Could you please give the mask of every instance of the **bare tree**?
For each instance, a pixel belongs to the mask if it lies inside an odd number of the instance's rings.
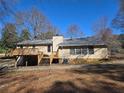
[[[39,34],[37,36],[38,39],[52,39],[53,36],[58,35],[59,35],[59,31],[60,32],[58,28],[50,24],[46,26],[46,31],[44,32],[42,32]]]
[[[14,5],[20,0],[0,0],[0,19],[2,23],[4,21],[4,17],[9,15],[10,16],[16,16],[15,13]]]
[[[67,33],[71,38],[78,37],[82,37],[83,36],[83,32],[81,31],[79,26],[75,24],[71,24],[68,28]]]
[[[53,33],[53,34],[57,33],[54,31],[53,32],[54,28],[43,14],[43,13],[34,7],[33,8],[27,11],[19,12],[17,14],[16,22],[18,26],[21,26],[22,28],[26,28],[30,29],[33,33],[33,38],[35,39],[39,39],[40,37],[38,36],[42,36],[41,39],[43,37],[44,33],[49,32]]]
[[[33,9],[30,11],[29,17],[30,15],[28,22],[29,20],[29,22],[31,25],[32,30],[33,30],[35,38],[41,31],[46,30],[44,28],[47,23],[47,21],[44,15],[39,11],[35,8],[31,8]]]
[[[41,32],[37,37],[37,39],[52,39],[53,36],[60,35],[57,33],[58,31],[56,33],[56,29],[55,31],[53,30],[54,31]],[[53,29],[53,28],[52,27],[52,29]]]
[[[115,29],[116,27],[116,30],[118,30],[122,31],[123,34],[124,30],[124,0],[118,0],[119,2],[119,6],[118,4],[119,8],[117,12],[117,15],[115,17],[112,21],[112,25]]]
[[[92,30],[94,31],[95,35],[99,36],[103,35],[100,33],[104,33],[104,32],[106,29],[107,27],[108,29],[107,24],[108,20],[107,17],[102,17],[96,21],[93,25]]]
[[[95,38],[99,39],[107,45],[109,50],[110,51],[114,49],[114,50],[118,48],[120,48],[120,44],[117,39],[117,36],[113,35],[113,32],[111,28],[109,26],[108,28],[107,22],[107,18],[105,17],[101,17],[100,19],[96,21],[93,25],[93,29],[92,27],[94,34],[95,32]]]

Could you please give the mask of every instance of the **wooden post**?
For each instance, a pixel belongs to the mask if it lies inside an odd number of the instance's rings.
[[[40,58],[38,54],[38,56],[38,67],[39,65]]]
[[[43,53],[42,53],[38,55],[38,67],[43,57]]]
[[[26,68],[28,63],[26,60]]]
[[[50,66],[52,64],[53,56],[53,51],[50,56]]]
[[[38,67],[40,62],[41,58],[41,55],[38,55]]]
[[[17,68],[17,60],[15,63],[15,68]]]

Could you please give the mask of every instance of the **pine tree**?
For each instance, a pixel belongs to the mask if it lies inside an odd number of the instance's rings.
[[[20,37],[21,42],[22,41],[26,40],[30,40],[31,35],[30,34],[29,30],[27,29],[23,29],[21,34]]]
[[[18,40],[18,35],[17,34],[15,25],[10,23],[7,23],[3,29],[2,32],[2,36],[1,40],[2,44],[2,47],[7,48],[14,48],[14,47]]]

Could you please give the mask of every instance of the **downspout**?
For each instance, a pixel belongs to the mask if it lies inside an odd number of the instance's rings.
[[[63,46],[61,47],[62,51],[62,64],[63,62],[64,57],[63,52]]]

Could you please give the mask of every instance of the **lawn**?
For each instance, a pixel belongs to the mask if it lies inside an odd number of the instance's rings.
[[[0,93],[124,93],[124,64],[91,64],[89,65],[83,66],[79,68],[73,69],[69,69],[57,70],[57,69],[37,71],[29,71],[11,72],[0,75]]]

